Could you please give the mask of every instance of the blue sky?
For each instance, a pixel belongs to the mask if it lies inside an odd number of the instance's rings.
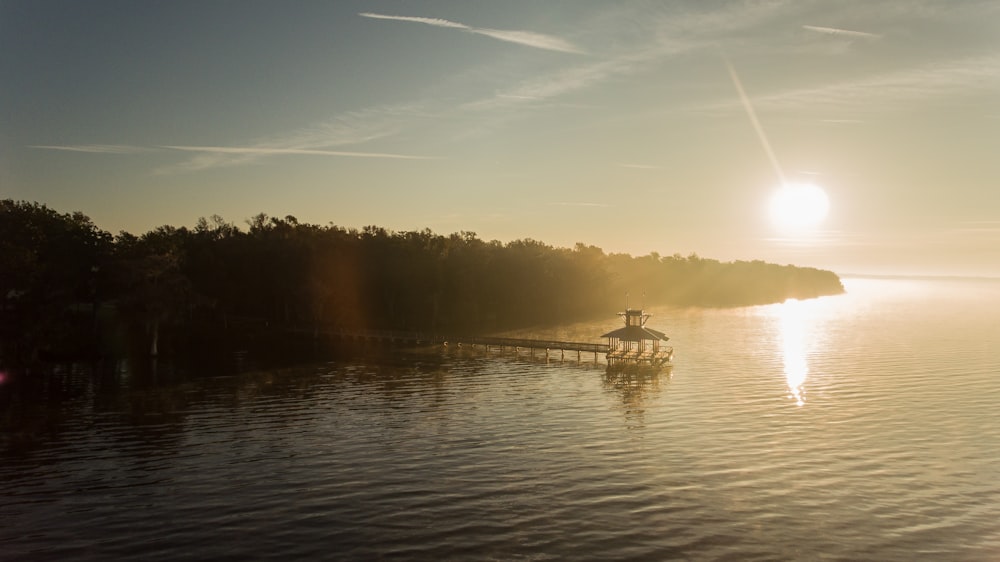
[[[351,227],[375,224],[395,230],[474,231],[483,239],[535,238],[562,247],[581,242],[635,254],[695,253],[719,259],[760,259],[854,272],[1000,275],[1000,35],[1000,1],[979,1],[537,2],[22,1],[0,0],[0,197],[38,201],[62,211],[82,210],[104,229],[140,233],[163,224],[192,226],[198,217],[218,214],[237,224],[259,212]],[[825,221],[804,232],[782,232],[768,218],[767,201],[782,181],[818,184],[830,199]]]

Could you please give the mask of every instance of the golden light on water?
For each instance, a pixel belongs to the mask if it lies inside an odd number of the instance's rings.
[[[788,388],[791,396],[799,407],[805,404],[804,385],[809,373],[809,367],[806,355],[806,344],[804,335],[803,308],[802,303],[794,299],[789,299],[780,305],[780,331],[784,371]]]

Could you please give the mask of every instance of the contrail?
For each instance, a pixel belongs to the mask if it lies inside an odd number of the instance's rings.
[[[741,82],[733,66],[726,56],[725,61],[730,75],[753,126],[758,136],[780,182],[780,185],[786,185],[785,176],[779,164],[775,154],[770,144],[751,104],[749,99],[744,90]]]
[[[435,157],[387,153],[379,153],[325,150],[319,149],[290,148],[252,147],[191,146],[162,145],[160,148],[191,152],[197,152],[223,154],[252,155],[313,155],[376,158],[423,160],[439,159]]]
[[[132,154],[146,152],[153,150],[143,147],[124,145],[101,145],[93,144],[91,145],[28,145],[29,148],[66,151],[91,153],[112,154]]]
[[[810,25],[801,26],[805,29],[831,35],[840,35],[865,38],[870,39],[877,39],[881,38],[881,35],[873,33],[836,28]]]
[[[466,32],[490,37],[499,40],[536,48],[569,53],[583,54],[583,50],[569,42],[560,38],[535,32],[516,30],[504,30],[485,28],[477,28],[462,23],[440,18],[433,18],[409,16],[399,16],[362,12],[359,16],[367,18],[421,23],[433,26],[462,30]]]

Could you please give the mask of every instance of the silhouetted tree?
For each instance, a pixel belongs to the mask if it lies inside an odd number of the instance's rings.
[[[255,319],[261,323],[446,332],[486,332],[605,315],[621,306],[626,291],[632,295],[631,305],[738,306],[843,292],[841,282],[833,272],[753,261],[722,263],[697,256],[605,254],[600,248],[579,243],[572,249],[556,248],[534,239],[483,242],[473,231],[441,236],[428,229],[397,233],[371,224],[359,230],[302,223],[295,216],[273,217],[261,213],[247,220],[245,231],[216,215],[198,219],[193,229],[162,226],[138,236],[123,232],[113,239],[80,213],[60,214],[42,205],[6,200],[0,204],[0,292],[5,343],[15,332],[35,350],[44,342],[56,342],[80,327],[68,321],[74,311],[89,308],[94,328],[99,303],[106,302],[117,311],[117,331],[156,354],[166,341],[174,343],[223,329],[234,318]]]
[[[83,213],[61,214],[39,203],[16,202],[8,199],[0,201],[0,288],[3,353],[33,357],[45,346],[57,352],[82,345],[81,332],[86,334],[84,340],[93,335],[97,310],[105,285],[104,281],[111,252],[111,235],[97,228]]]

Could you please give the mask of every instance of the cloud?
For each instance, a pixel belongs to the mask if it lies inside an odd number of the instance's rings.
[[[513,100],[530,101],[535,101],[543,99],[536,96],[521,95],[513,94],[497,93],[496,97],[500,98],[504,98]]]
[[[208,154],[240,155],[259,156],[284,155],[308,155],[397,159],[422,160],[440,159],[438,157],[385,153],[345,151],[340,151],[316,149],[262,147],[238,147],[165,145],[160,148],[182,151],[207,153]]]
[[[598,21],[578,26],[593,33],[605,33],[598,39],[608,46],[607,50],[580,62],[528,78],[517,80],[503,76],[503,85],[495,89],[493,95],[459,105],[462,110],[497,110],[519,105],[538,107],[538,103],[577,92],[600,84],[648,70],[671,58],[699,51],[716,44],[715,34],[743,29],[770,11],[757,9],[737,14],[728,9],[723,14],[695,12],[657,12],[637,22],[637,16],[633,11],[613,8]],[[626,37],[609,32],[623,26],[630,30]],[[581,107],[580,103],[573,103],[573,107]]]
[[[258,146],[248,146],[244,147],[163,145],[159,148],[178,151],[198,153],[194,157],[182,162],[153,170],[156,175],[167,175],[175,173],[193,172],[216,168],[250,164],[262,158],[275,156],[290,155],[323,156],[378,159],[419,160],[437,160],[441,157],[391,153],[331,150],[325,149],[289,148]]]
[[[959,224],[964,225],[952,229],[956,232],[973,233],[991,233],[993,234],[1000,233],[1000,221],[981,220],[983,221],[967,221]]]
[[[343,150],[339,148],[360,145],[397,134],[403,128],[416,120],[431,118],[423,107],[409,105],[392,105],[345,113],[334,119],[321,122],[285,133],[233,146],[183,145],[167,145],[151,146],[86,144],[78,145],[31,145],[30,148],[96,154],[130,154],[153,153],[168,154],[172,152],[187,153],[186,159],[155,168],[152,172],[156,175],[194,172],[217,168],[251,164],[263,158],[286,155],[296,155],[399,160],[432,160],[440,157],[364,150]]]
[[[549,204],[555,206],[580,207],[611,207],[607,204],[586,202],[554,202]]]
[[[575,64],[529,78],[516,79],[504,77],[502,86],[486,97],[465,102],[442,104],[442,97],[437,96],[407,104],[375,107],[343,114],[335,119],[274,136],[240,144],[244,150],[220,151],[198,151],[186,162],[158,170],[158,173],[200,170],[217,167],[242,165],[281,153],[269,149],[296,150],[330,151],[345,156],[383,153],[364,151],[339,151],[335,149],[414,131],[423,126],[432,127],[475,114],[475,126],[463,128],[460,139],[488,132],[519,116],[516,112],[501,111],[514,106],[543,107],[552,100],[646,68],[663,58],[699,48],[702,42],[667,37],[675,34],[656,33],[653,43],[611,54],[603,60],[586,59]],[[365,12],[358,15],[372,19],[408,22],[461,30],[538,48],[569,52],[583,52],[579,48],[559,38],[531,32],[477,28],[446,19],[409,16],[397,16]],[[579,103],[563,102],[558,107],[582,107]],[[425,156],[397,155],[413,159],[433,158]],[[669,18],[670,25],[678,25],[678,18]],[[481,74],[496,80],[496,73]],[[488,117],[481,112],[498,110]]]
[[[367,151],[334,150],[338,147],[355,146],[395,135],[413,121],[430,117],[424,107],[412,105],[391,105],[350,112],[341,115],[334,119],[237,146],[172,145],[164,148],[197,153],[187,161],[156,169],[155,174],[201,171],[206,169],[250,164],[262,158],[285,154],[315,155],[364,158],[431,159],[435,157]]]
[[[546,50],[570,53],[581,54],[585,52],[571,43],[560,38],[532,32],[524,31],[485,29],[470,29],[469,31],[473,33],[490,37],[500,40]]]
[[[628,74],[634,70],[633,62],[626,58],[620,58],[575,66],[533,79],[526,80],[508,90],[496,93],[492,96],[466,103],[460,106],[462,110],[490,110],[528,102],[538,102],[569,93],[603,82],[614,76]]]
[[[463,29],[467,30],[472,29],[468,26],[460,23],[438,18],[433,18],[406,16],[397,16],[387,15],[365,12],[358,14],[359,16],[374,19],[390,20],[399,21],[422,23],[434,26],[441,27]]]
[[[660,169],[660,167],[653,165],[637,164],[619,163],[618,166],[624,168],[634,169],[651,170]]]
[[[124,145],[101,145],[93,144],[91,145],[28,145],[29,148],[52,150],[89,153],[112,154],[132,154],[150,152],[154,150],[149,148],[136,146]]]
[[[545,50],[579,54],[585,52],[570,42],[557,37],[528,31],[512,30],[504,30],[485,28],[478,28],[445,19],[408,16],[397,16],[363,12],[358,16],[374,19],[389,20],[420,23],[437,27],[457,29],[470,33],[486,36],[499,40]]]
[[[993,91],[1000,87],[1000,53],[929,64],[914,68],[850,82],[843,82],[815,88],[798,89],[755,99],[757,109],[787,109],[799,107],[821,108],[825,111],[835,108],[856,110],[863,107],[876,111],[883,111],[887,109],[903,109],[913,102],[937,98],[962,97]],[[854,120],[840,120],[840,122],[858,122]],[[839,122],[827,119],[825,122]]]
[[[229,154],[217,152],[202,152],[182,162],[160,167],[153,170],[153,175],[169,175],[178,173],[195,172],[217,168],[249,164],[261,158],[263,155],[245,154]]]
[[[860,38],[871,39],[876,39],[881,38],[881,35],[873,33],[836,28],[810,25],[803,25],[802,28],[809,30],[825,34]]]
[[[331,147],[362,144],[397,133],[399,121],[405,116],[414,117],[416,113],[401,106],[393,106],[346,114],[337,119],[293,131],[287,134],[243,146],[164,145],[153,147],[91,144],[75,145],[30,145],[29,148],[96,154],[137,154],[170,151],[177,151],[196,154],[186,160],[154,169],[153,174],[162,175],[183,172],[193,172],[216,168],[250,164],[262,158],[285,155],[298,155],[382,159],[415,160],[432,160],[440,157],[369,151],[336,150]]]

